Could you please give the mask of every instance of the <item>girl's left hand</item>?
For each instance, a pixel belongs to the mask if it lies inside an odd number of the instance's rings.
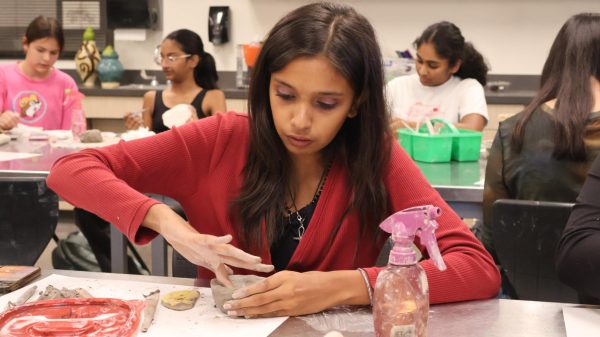
[[[230,316],[242,316],[250,318],[261,317],[288,316],[294,316],[319,312],[337,304],[337,300],[335,290],[330,289],[331,283],[328,279],[327,272],[307,272],[303,273],[288,271],[281,271],[253,285],[236,291],[233,295],[234,299],[226,303],[224,307]]]

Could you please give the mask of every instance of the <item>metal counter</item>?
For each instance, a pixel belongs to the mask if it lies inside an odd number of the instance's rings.
[[[485,158],[475,162],[463,162],[433,163],[415,162],[430,183],[440,194],[443,199],[463,218],[482,218],[483,182],[485,175],[485,167],[488,162]]]

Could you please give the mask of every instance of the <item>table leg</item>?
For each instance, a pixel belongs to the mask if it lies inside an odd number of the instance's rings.
[[[158,276],[167,276],[167,247],[166,240],[162,236],[158,236],[151,242],[151,249],[152,261],[151,274]]]
[[[111,273],[127,273],[127,239],[115,226],[111,224],[110,237],[111,235]]]

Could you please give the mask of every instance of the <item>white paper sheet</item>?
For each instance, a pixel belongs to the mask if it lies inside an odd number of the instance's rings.
[[[230,318],[215,308],[210,288],[198,288],[187,286],[118,280],[78,278],[59,275],[52,275],[34,283],[42,291],[50,284],[58,288],[83,288],[95,297],[104,297],[117,298],[125,300],[138,299],[143,299],[143,295],[159,288],[161,298],[168,292],[176,290],[196,289],[202,294],[193,309],[185,311],[176,311],[168,309],[159,304],[152,324],[146,333],[138,333],[137,337],[180,336],[217,336],[221,337],[236,336],[245,336],[250,337],[267,336],[285,321],[287,317],[256,319]],[[15,300],[32,284],[9,294],[0,297],[0,312],[5,309],[8,301]],[[39,295],[35,294],[31,300],[35,300]]]
[[[11,152],[6,152],[0,151],[0,161],[8,161],[18,159],[32,158],[33,157],[40,156],[40,154],[31,153]]]
[[[600,336],[600,309],[596,309],[579,307],[563,307],[563,314],[567,333],[567,337]]]

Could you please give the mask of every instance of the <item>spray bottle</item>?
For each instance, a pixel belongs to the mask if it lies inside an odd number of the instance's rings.
[[[388,266],[379,275],[375,284],[373,303],[373,312],[375,332],[377,337],[425,337],[429,307],[429,292],[427,278],[423,269],[418,263],[413,247],[414,236],[419,234],[422,244],[426,246],[429,256],[438,269],[444,271],[446,267],[438,248],[435,236],[435,231],[439,226],[435,219],[441,215],[441,209],[430,205],[405,209],[390,216],[380,224],[380,228],[391,234],[394,245],[389,256]]]

